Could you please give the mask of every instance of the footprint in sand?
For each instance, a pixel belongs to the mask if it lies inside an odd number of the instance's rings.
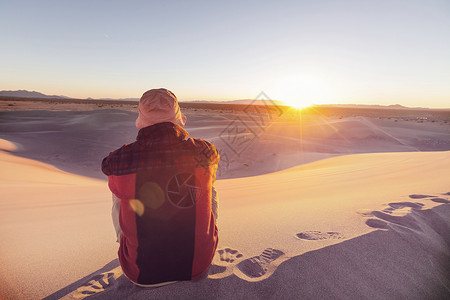
[[[420,199],[430,198],[432,199],[427,199],[425,200],[430,200],[437,203],[450,203],[450,201],[447,199],[434,196],[428,195],[413,194],[408,196],[413,199]],[[450,195],[450,192],[446,192],[448,193],[444,193],[441,195],[448,196]]]
[[[306,231],[296,234],[297,239],[310,240],[317,240],[336,239],[341,239],[345,238],[343,235],[338,232],[331,232],[311,231]]]
[[[120,266],[106,272],[102,273],[94,276],[90,278],[90,280],[74,291],[67,295],[61,299],[82,299],[102,292],[109,287],[115,283],[117,278],[119,278],[123,273],[123,272]]]
[[[217,251],[217,256],[214,262],[211,266],[208,272],[208,278],[213,279],[219,279],[227,277],[233,274],[242,279],[249,281],[259,281],[267,278],[274,272],[277,267],[283,261],[284,252],[276,249],[270,248],[265,249],[259,256],[255,256],[244,260],[244,255],[237,250],[229,248],[225,248]]]
[[[412,199],[420,199],[434,197],[436,196],[428,195],[417,194],[413,194],[408,196]]]
[[[216,251],[216,256],[208,271],[208,278],[217,279],[223,278],[232,275],[236,264],[234,262],[239,260],[244,256],[239,251],[229,248],[223,248],[225,249],[220,249]]]
[[[366,225],[373,228],[387,230],[391,228],[398,229],[404,228],[408,229],[422,231],[419,225],[409,213],[412,211],[418,211],[423,208],[424,204],[416,202],[392,202],[394,203],[389,203],[387,208],[380,211],[372,211],[370,214],[370,218],[365,221]],[[428,197],[433,197],[431,196],[425,196]]]
[[[437,203],[450,203],[450,201],[446,199],[442,198],[430,198],[432,199],[428,199],[430,200]]]
[[[369,219],[364,223],[370,227],[380,229],[389,229],[388,223],[379,219]]]
[[[245,260],[237,264],[237,268],[243,273],[248,276],[252,278],[257,278],[262,276],[267,273],[272,262],[273,262],[285,253],[281,251],[276,249],[271,248],[267,248],[258,256],[253,257]]]
[[[220,261],[225,261],[223,262],[231,263],[240,258],[244,256],[237,250],[234,250],[230,248],[225,248],[217,251],[220,256]]]
[[[419,210],[423,208],[424,204],[418,202],[412,203],[414,202],[392,202],[394,203],[389,203],[387,204],[391,207],[386,210],[391,209],[401,209],[406,207],[410,207],[413,209]]]

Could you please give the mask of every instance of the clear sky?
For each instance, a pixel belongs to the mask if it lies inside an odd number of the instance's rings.
[[[139,97],[150,88],[166,87],[174,92],[180,100],[218,100],[251,99],[263,91],[271,98],[301,105],[330,103],[393,104],[428,107],[450,107],[450,0],[337,1],[101,1],[42,0],[38,1],[0,0],[0,90],[24,89],[79,98],[114,98]]]

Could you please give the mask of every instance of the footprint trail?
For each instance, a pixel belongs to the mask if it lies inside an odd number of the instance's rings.
[[[378,229],[386,230],[393,229],[399,231],[409,230],[417,232],[421,232],[423,230],[417,220],[417,214],[420,214],[425,204],[417,202],[406,202],[394,202],[386,204],[388,207],[380,211],[373,211],[368,213],[366,212],[360,213],[363,217],[368,218],[365,222],[367,226]],[[446,204],[450,203],[446,196],[450,195],[450,192],[442,194],[445,197],[438,197],[430,195],[414,194],[409,195],[409,198],[414,199],[418,199],[429,200],[438,203],[442,203]]]
[[[215,259],[208,272],[208,278],[213,279],[219,279],[227,277],[233,274],[244,280],[254,282],[263,280],[271,276],[278,266],[280,264],[287,259],[284,252],[278,249],[270,248],[265,249],[260,255],[245,259],[244,255],[237,250],[229,248],[225,248],[223,249],[217,250]]]

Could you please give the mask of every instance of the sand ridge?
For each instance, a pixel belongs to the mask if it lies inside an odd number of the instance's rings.
[[[401,120],[370,118],[362,116],[354,116],[343,118],[333,116],[301,115],[285,115],[275,118],[264,117],[264,122],[256,122],[253,117],[243,112],[233,113],[226,111],[199,111],[190,109],[185,112],[188,118],[185,128],[192,137],[205,139],[213,143],[219,151],[221,158],[217,175],[219,179],[248,177],[282,170],[295,166],[331,157],[349,154],[383,152],[438,151],[450,150],[450,134],[447,123],[428,121],[420,124],[413,120]],[[63,170],[84,176],[105,179],[98,164],[109,152],[135,140],[137,133],[134,123],[137,116],[137,112],[105,108],[96,110],[84,111],[1,111],[0,126],[1,137],[23,146],[14,154],[51,164]]]

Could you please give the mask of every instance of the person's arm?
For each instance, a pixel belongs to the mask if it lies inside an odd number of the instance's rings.
[[[218,197],[217,192],[213,184],[212,189],[212,210],[216,223],[218,219]]]
[[[117,238],[116,242],[120,243],[121,235],[122,235],[122,231],[120,227],[119,219],[120,203],[120,199],[116,196],[113,193],[112,195],[113,204],[112,209],[112,219],[114,227],[116,232]]]

